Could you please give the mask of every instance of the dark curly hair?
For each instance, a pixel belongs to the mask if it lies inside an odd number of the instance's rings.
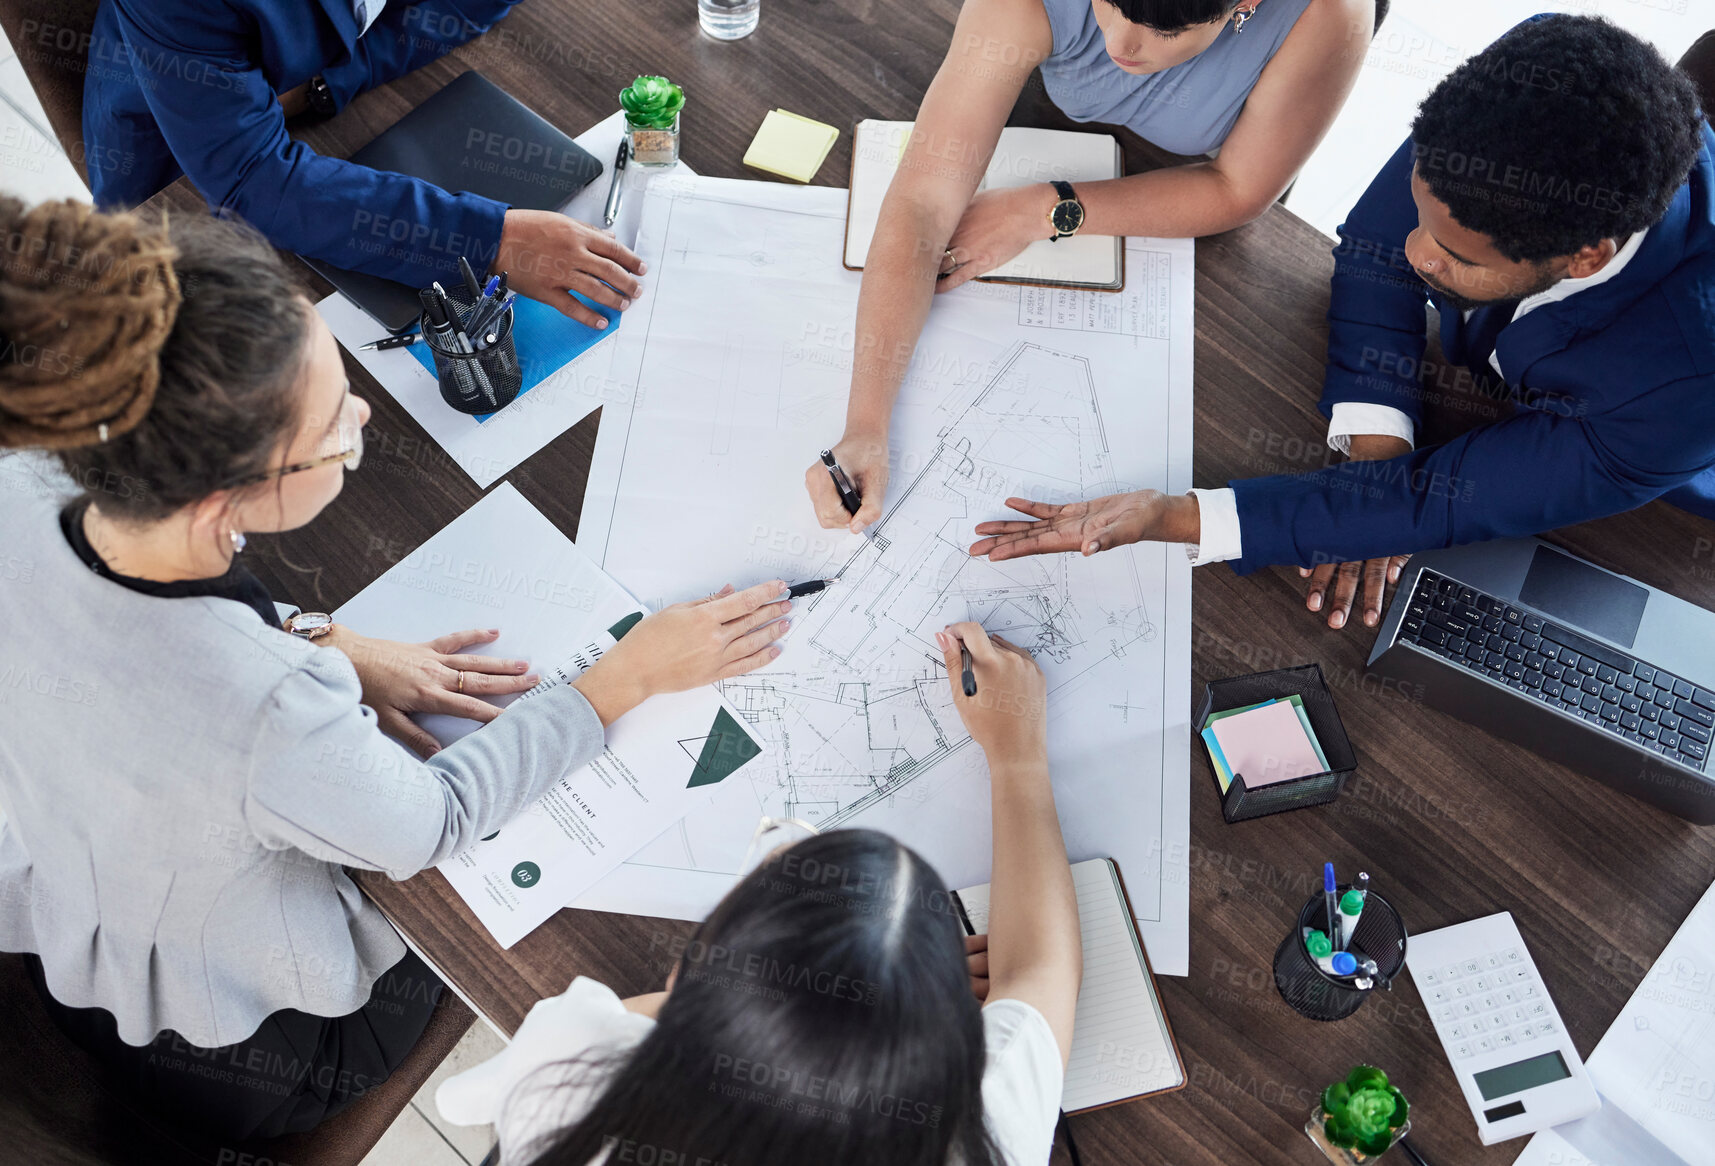
[[[1659,220],[1689,173],[1703,142],[1703,121],[1694,84],[1646,42],[1599,17],[1555,15],[1525,21],[1455,70],[1424,101],[1411,129],[1418,175],[1461,225],[1488,236],[1501,254],[1514,261],[1539,262],[1574,253],[1605,238],[1623,239]]]
[[[1211,23],[1226,18],[1238,7],[1241,0],[1107,0],[1127,21],[1144,26],[1158,33],[1177,33],[1195,25]]]

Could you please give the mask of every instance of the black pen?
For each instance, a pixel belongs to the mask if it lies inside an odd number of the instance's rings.
[[[833,578],[812,580],[793,585],[788,588],[786,598],[795,598],[817,593],[838,582],[838,576]]]
[[[838,464],[831,450],[824,449],[819,456],[827,468],[839,493],[842,504],[848,513],[856,516],[861,506],[861,499],[847,474]]]
[[[413,331],[400,335],[391,335],[359,346],[359,351],[383,351],[407,346],[419,342],[422,338],[421,332]]]
[[[961,640],[961,664],[962,670],[961,681],[964,694],[968,697],[974,697],[978,690],[973,668],[973,659],[967,646]]]
[[[458,259],[458,266],[474,308],[482,296],[482,285],[478,280],[467,258],[461,255]]]
[[[611,183],[604,210],[604,225],[611,228],[617,218],[622,190],[622,177],[627,165],[629,154],[629,139],[622,136],[613,168]]]
[[[1408,1139],[1402,1138],[1399,1143],[1400,1147],[1404,1150],[1415,1166],[1429,1166],[1428,1162]]]

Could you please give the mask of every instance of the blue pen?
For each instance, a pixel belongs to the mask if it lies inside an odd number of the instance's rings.
[[[1329,934],[1333,947],[1337,950],[1343,950],[1340,929],[1340,919],[1337,908],[1336,896],[1337,882],[1334,867],[1330,861],[1324,864],[1324,892]]]
[[[492,307],[493,299],[501,283],[501,278],[497,275],[490,277],[472,306],[467,318],[469,322],[467,330],[473,333],[480,331],[487,318],[487,310]]]

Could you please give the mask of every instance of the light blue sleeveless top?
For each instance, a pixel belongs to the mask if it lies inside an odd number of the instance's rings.
[[[1262,0],[1240,34],[1234,32],[1230,18],[1214,42],[1198,56],[1162,72],[1140,76],[1125,73],[1110,58],[1090,0],[1043,0],[1052,30],[1053,50],[1040,67],[1048,96],[1073,120],[1123,125],[1159,147],[1181,155],[1205,154],[1219,148],[1232,129],[1255,83],[1305,9],[1310,0]]]

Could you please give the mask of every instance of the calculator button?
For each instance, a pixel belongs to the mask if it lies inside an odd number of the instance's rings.
[[[1532,984],[1526,984],[1521,990],[1523,997],[1527,999],[1532,999],[1540,997],[1540,992],[1536,985]]]
[[[1500,997],[1504,1003],[1511,1004],[1517,1003],[1520,997],[1517,991],[1511,987],[1501,990]]]
[[[1539,1036],[1547,1036],[1557,1031],[1557,1025],[1552,1017],[1545,1017],[1535,1022],[1534,1026]]]
[[[1528,1018],[1526,1010],[1522,1007],[1515,1006],[1506,1011],[1510,1022],[1517,1023],[1525,1021]]]
[[[1461,1059],[1467,1059],[1474,1055],[1474,1051],[1471,1045],[1467,1043],[1460,1043],[1453,1047],[1453,1054]]]
[[[1460,1015],[1468,1018],[1476,1016],[1479,1010],[1475,1002],[1467,999],[1460,1002],[1458,1006]]]
[[[1512,1034],[1510,1031],[1502,1031],[1493,1038],[1498,1049],[1507,1049],[1513,1047],[1516,1043]]]
[[[1442,973],[1444,980],[1455,980],[1461,978],[1464,974],[1463,970],[1459,964],[1452,964],[1443,969]]]
[[[1529,968],[1520,966],[1522,967],[1515,967],[1512,973],[1512,978],[1514,982],[1523,982],[1527,981],[1531,978]]]
[[[1453,986],[1453,996],[1461,998],[1469,996],[1471,990],[1469,985],[1462,983],[1458,983]]]
[[[1439,970],[1430,970],[1422,973],[1419,977],[1424,985],[1432,987],[1438,985],[1443,981]]]
[[[1490,978],[1485,975],[1479,975],[1473,982],[1475,988],[1480,991],[1486,991],[1493,987],[1498,985],[1491,982]]]
[[[1495,1048],[1494,1042],[1487,1036],[1476,1039],[1473,1043],[1478,1052],[1485,1053],[1493,1052]]]
[[[1457,1017],[1457,1012],[1452,1006],[1443,1006],[1436,1014],[1436,1019],[1438,1023],[1446,1023],[1454,1021]]]
[[[1493,1010],[1499,1008],[1501,1003],[1495,995],[1491,994],[1487,994],[1482,997],[1480,1002],[1483,1008],[1487,1010]]]
[[[1484,957],[1483,963],[1485,968],[1492,970],[1502,967],[1502,958],[1494,953]]]
[[[1453,1040],[1461,1040],[1471,1035],[1471,1030],[1469,1026],[1461,1023],[1449,1026],[1447,1030],[1447,1038]]]
[[[1530,1019],[1536,1020],[1545,1017],[1550,1013],[1546,1002],[1540,1001],[1526,1007],[1526,1012]]]
[[[1505,964],[1519,964],[1523,962],[1523,956],[1521,951],[1517,947],[1504,952],[1501,958]]]
[[[1467,975],[1477,975],[1481,970],[1479,963],[1475,959],[1463,961],[1459,966],[1462,972]]]
[[[1521,1026],[1516,1030],[1518,1036],[1521,1041],[1527,1041],[1534,1040],[1538,1034],[1534,1026],[1527,1024]]]
[[[1426,997],[1429,1003],[1436,1004],[1443,1003],[1451,999],[1451,994],[1447,988],[1438,987],[1430,990]]]

